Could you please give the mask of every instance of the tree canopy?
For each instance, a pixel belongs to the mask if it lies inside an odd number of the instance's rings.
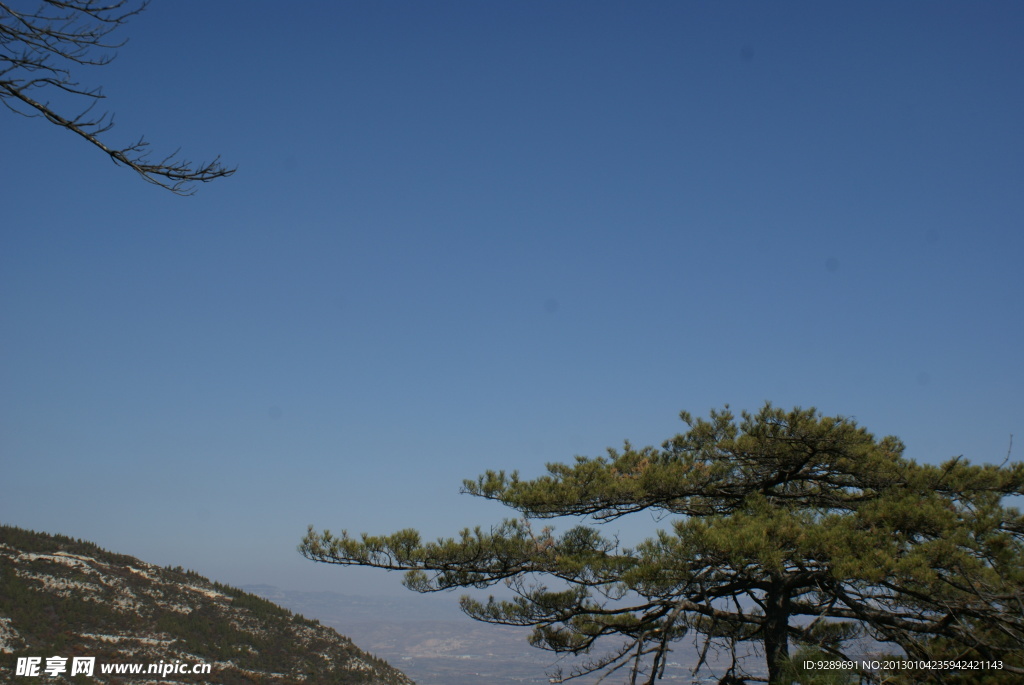
[[[30,117],[41,117],[80,136],[103,151],[117,164],[128,166],[148,181],[182,195],[192,194],[194,183],[206,182],[233,174],[235,170],[223,166],[218,159],[197,165],[172,153],[159,161],[149,160],[148,142],[141,138],[126,147],[111,147],[103,137],[113,126],[113,118],[109,114],[93,115],[92,108],[103,95],[101,89],[83,86],[72,77],[73,67],[108,65],[124,41],[112,41],[110,34],[146,8],[147,2],[132,0],[97,2],[93,0],[39,0],[27,8],[0,0],[0,101],[13,112]],[[64,100],[85,102],[76,113],[68,113],[36,93],[50,93]]]
[[[716,410],[703,420],[681,413],[688,430],[656,447],[610,449],[600,458],[576,457],[572,464],[548,464],[546,475],[526,481],[517,473],[489,472],[464,484],[463,492],[506,504],[520,514],[489,530],[465,529],[458,537],[425,542],[412,528],[383,536],[309,531],[299,550],[314,561],[408,571],[405,585],[420,592],[508,585],[512,600],[461,598],[461,607],[470,617],[486,622],[533,627],[532,644],[556,652],[588,656],[571,673],[554,673],[556,681],[594,672],[627,673],[630,683],[653,683],[660,678],[673,645],[687,635],[697,639],[702,669],[712,648],[731,656],[720,683],[764,682],[736,648],[750,642],[762,653],[769,683],[780,683],[791,667],[790,649],[812,649],[833,659],[856,659],[868,640],[887,644],[887,652],[912,660],[973,660],[982,662],[990,682],[1024,675],[1024,519],[1004,499],[1024,491],[1024,464],[974,465],[959,456],[939,465],[920,464],[903,456],[904,445],[893,436],[878,439],[848,418],[823,416],[813,408],[785,411],[768,404],[755,414]],[[601,532],[601,524],[642,512],[653,513],[668,525],[632,548]],[[905,668],[889,673],[887,682],[950,682],[958,677],[954,669]],[[584,519],[558,536],[550,525],[538,530],[530,521],[568,516]],[[868,682],[879,682],[882,674],[860,667],[851,673]],[[967,681],[982,682],[972,670]]]

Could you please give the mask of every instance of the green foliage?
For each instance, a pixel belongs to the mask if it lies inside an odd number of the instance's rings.
[[[974,466],[959,457],[935,467],[903,458],[903,444],[895,437],[876,438],[849,418],[821,416],[815,409],[784,411],[767,404],[756,414],[712,411],[707,420],[681,414],[690,429],[655,448],[629,445],[596,458],[578,457],[570,464],[548,464],[546,476],[524,481],[517,472],[490,471],[464,485],[464,492],[508,505],[521,515],[489,530],[466,529],[457,537],[424,542],[414,529],[381,536],[309,531],[299,551],[320,562],[406,570],[408,587],[423,592],[505,583],[516,594],[512,601],[462,599],[461,607],[472,617],[487,622],[534,627],[531,643],[559,653],[590,654],[605,638],[617,637],[623,646],[568,675],[626,667],[648,684],[657,680],[672,642],[691,632],[730,651],[739,642],[755,642],[762,648],[772,683],[784,682],[791,643],[843,656],[862,638],[889,643],[913,659],[940,659],[967,652],[1003,659],[1019,678],[1023,644],[1024,520],[1003,498],[1024,492],[1024,464]],[[668,518],[667,527],[630,550],[601,535],[596,525],[579,525],[558,536],[549,526],[535,531],[530,520],[576,515],[600,524],[643,511]],[[734,662],[730,672],[742,683],[742,664]],[[943,673],[921,673],[920,680],[942,680]],[[550,578],[553,589],[537,579]]]

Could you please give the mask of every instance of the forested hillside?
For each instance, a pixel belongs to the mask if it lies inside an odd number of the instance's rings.
[[[244,591],[209,580],[192,571],[158,567],[129,556],[108,552],[88,542],[0,525],[0,680],[10,683],[18,657],[60,657],[93,656],[97,664],[160,663],[211,664],[210,675],[176,674],[160,679],[161,683],[275,684],[406,685],[413,682],[385,662],[363,652],[337,632]],[[98,671],[89,679],[67,673],[30,679],[37,682],[119,683],[118,677],[101,675]],[[132,683],[144,682],[144,678],[132,677]]]

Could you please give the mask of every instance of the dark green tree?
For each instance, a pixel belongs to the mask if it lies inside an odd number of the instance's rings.
[[[113,116],[92,114],[92,106],[104,97],[100,89],[83,86],[71,75],[74,68],[106,65],[124,41],[113,41],[111,34],[146,7],[146,0],[39,0],[35,2],[0,2],[0,102],[13,112],[29,117],[40,117],[79,136],[101,150],[117,164],[131,168],[148,181],[182,195],[192,194],[194,183],[206,182],[233,174],[235,170],[223,166],[218,159],[197,165],[172,154],[158,161],[149,159],[148,143],[142,138],[125,147],[113,147],[106,142],[105,135],[113,126]],[[59,105],[46,98],[55,96],[62,101]]]
[[[629,683],[653,683],[662,676],[671,645],[687,634],[700,639],[702,667],[709,649],[718,645],[734,656],[721,683],[758,681],[735,655],[740,643],[754,643],[763,653],[770,683],[783,683],[791,646],[816,649],[835,658],[855,658],[862,637],[880,641],[912,659],[977,658],[1002,663],[1001,675],[1024,676],[1024,614],[1022,610],[1024,518],[1003,499],[1024,489],[1024,464],[972,465],[960,457],[935,467],[903,458],[903,445],[895,436],[878,439],[848,418],[822,416],[815,409],[784,411],[767,404],[759,413],[736,417],[727,407],[704,420],[681,414],[690,430],[665,442],[661,448],[625,446],[596,458],[577,457],[572,464],[548,464],[548,475],[523,481],[517,473],[491,472],[464,484],[465,493],[501,502],[522,514],[492,529],[465,529],[458,538],[424,542],[414,529],[380,537],[310,530],[299,548],[305,557],[320,562],[405,570],[407,587],[422,592],[506,584],[514,593],[512,600],[461,598],[461,608],[473,618],[491,623],[533,626],[532,644],[555,652],[588,655],[589,660],[558,680],[599,671],[629,673]],[[597,525],[642,512],[669,517],[665,530],[629,549],[600,533]],[[536,531],[530,520],[567,516],[592,520],[557,536],[549,526]],[[942,680],[942,672],[905,670],[897,676],[911,681]],[[617,638],[615,649],[601,654],[606,638]],[[880,677],[866,670],[858,675],[869,682]]]

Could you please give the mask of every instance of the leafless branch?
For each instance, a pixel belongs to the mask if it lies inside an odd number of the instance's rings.
[[[181,195],[194,194],[194,185],[232,175],[236,169],[223,167],[218,157],[211,162],[195,164],[173,153],[156,162],[149,160],[149,143],[143,138],[126,147],[111,147],[100,138],[113,127],[113,117],[107,113],[96,117],[90,112],[97,101],[104,98],[100,88],[85,88],[71,77],[72,66],[100,66],[109,64],[125,41],[115,42],[108,39],[112,32],[146,8],[149,0],[108,0],[102,3],[91,0],[39,0],[33,11],[15,9],[13,3],[0,1],[0,101],[10,110],[27,117],[41,117],[80,136],[107,154],[116,164],[128,166],[149,182]],[[69,116],[60,113],[56,106],[35,96],[34,91],[46,91],[86,98],[90,102],[77,115]]]

